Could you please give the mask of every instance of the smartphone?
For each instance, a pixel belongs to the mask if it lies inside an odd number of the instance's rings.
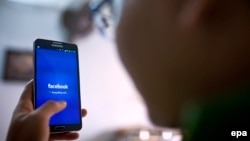
[[[49,123],[50,127],[50,132],[53,133],[76,131],[80,130],[82,126],[81,113],[80,83],[79,78],[79,71],[78,50],[77,45],[74,44],[48,40],[42,39],[36,39],[33,44],[34,56],[34,109],[38,108],[49,100],[58,101],[62,100],[67,102],[66,108],[53,116],[51,118]]]

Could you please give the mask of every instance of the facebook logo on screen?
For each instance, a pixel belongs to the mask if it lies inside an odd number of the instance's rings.
[[[67,102],[67,107],[62,111],[53,116],[50,121],[50,125],[58,125],[75,124],[79,124],[81,119],[79,96],[78,67],[77,52],[67,52],[42,48],[37,48],[36,51],[36,66],[35,64],[36,70],[36,107],[40,107],[42,105],[48,100],[52,100],[59,101],[63,100]]]
[[[68,89],[68,85],[67,84],[63,85],[58,84],[56,85],[51,85],[49,82],[48,87],[50,89]]]

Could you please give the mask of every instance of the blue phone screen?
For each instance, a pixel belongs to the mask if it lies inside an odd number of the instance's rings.
[[[78,60],[77,51],[67,50],[55,50],[40,48],[36,48],[36,66],[35,64],[36,70],[36,83],[36,108],[44,104],[46,101],[51,100],[58,101],[63,100],[67,102],[67,107],[62,111],[54,115],[50,120],[50,125],[56,125],[77,124],[81,124],[80,102],[79,97],[80,99],[79,87]]]

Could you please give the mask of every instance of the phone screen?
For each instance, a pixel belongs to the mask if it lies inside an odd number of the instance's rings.
[[[69,44],[66,48],[51,47],[49,43],[47,47],[46,44],[41,44],[37,43],[35,46],[35,108],[39,107],[49,100],[59,101],[63,100],[67,102],[67,107],[63,110],[53,116],[50,120],[50,126],[57,126],[64,125],[62,126],[73,125],[77,125],[81,124],[80,91],[79,79],[78,56],[77,48],[71,48]]]

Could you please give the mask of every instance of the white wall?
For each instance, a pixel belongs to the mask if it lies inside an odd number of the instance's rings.
[[[46,38],[58,40],[62,40],[64,36],[63,36],[61,27],[57,25],[59,25],[60,17],[60,13],[54,10],[50,9],[46,9],[38,7],[30,7],[23,5],[16,5],[13,3],[9,3],[1,1],[0,4],[0,58],[1,56],[0,67],[4,66],[3,65],[3,57],[6,47],[10,47],[15,46],[22,48],[26,50],[32,50],[32,42],[38,37],[42,38]],[[2,68],[0,72],[2,75]]]
[[[85,140],[90,141],[99,140],[105,140],[105,135],[101,137],[102,139],[96,137],[113,130],[124,127],[138,125],[150,126],[146,113],[145,106],[120,62],[114,44],[106,40],[99,36],[98,31],[94,30],[88,37],[76,41],[79,47],[79,51],[81,80],[82,106],[88,108],[88,116],[83,119],[83,128],[80,132],[81,136],[79,140]],[[10,46],[16,46],[20,49],[28,50],[32,50],[32,43],[35,38],[44,38],[56,40],[63,40],[64,35],[60,27],[59,18],[60,12],[52,9],[45,9],[37,7],[33,8],[29,7],[0,2],[0,74],[3,74],[4,54],[4,50]],[[19,82],[6,82],[1,79],[0,84],[0,140],[4,140],[7,132],[12,112],[17,102],[25,83]]]

